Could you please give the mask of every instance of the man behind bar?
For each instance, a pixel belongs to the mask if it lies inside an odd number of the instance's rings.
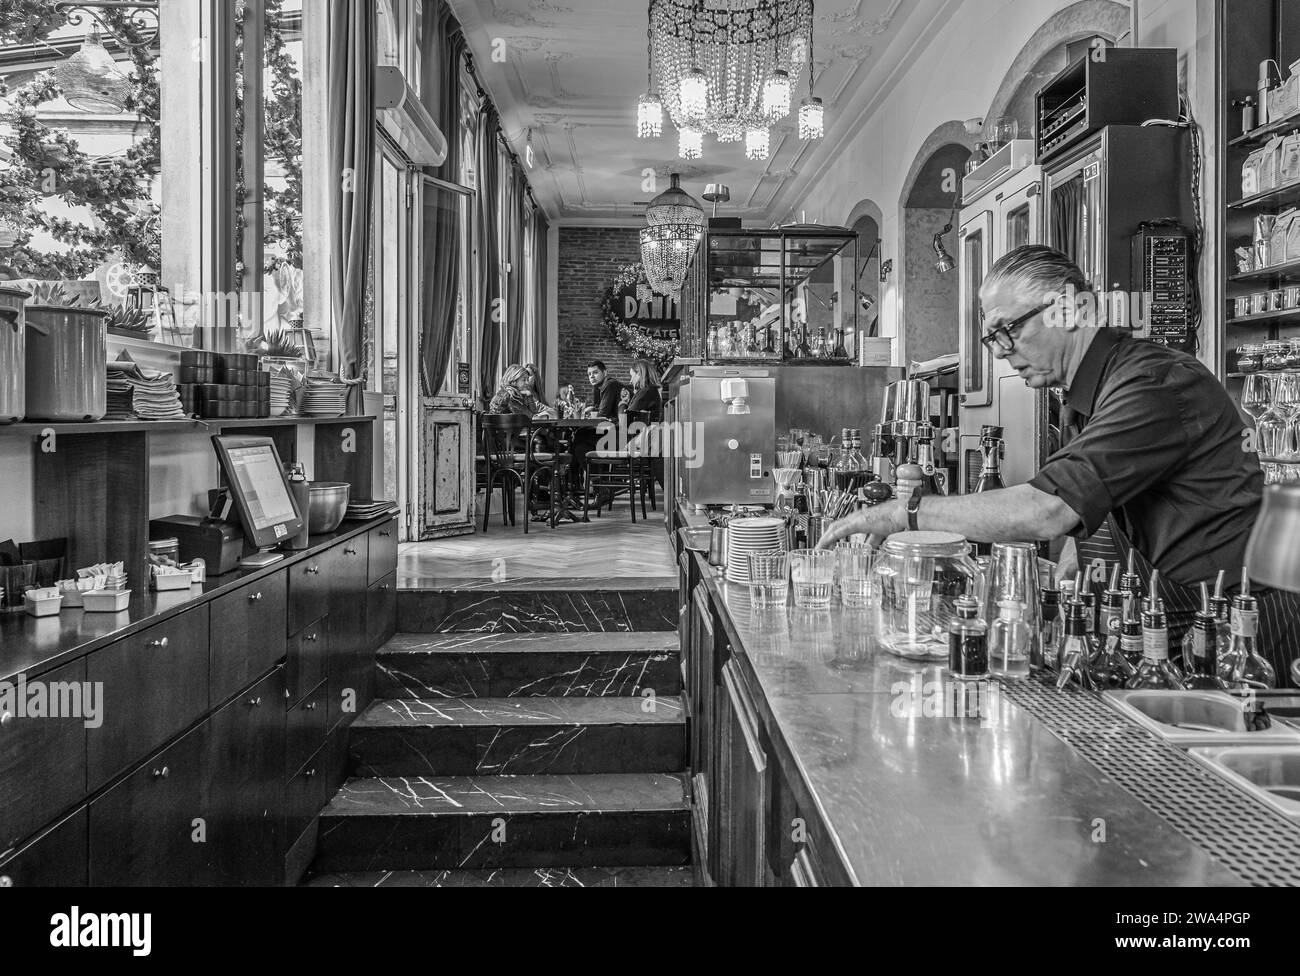
[[[1261,505],[1263,479],[1257,456],[1247,450],[1243,418],[1218,380],[1193,356],[1132,337],[1126,329],[1098,327],[1077,313],[1080,305],[1059,299],[1071,291],[1090,300],[1091,285],[1066,255],[1051,248],[1032,244],[1014,250],[995,262],[980,290],[983,341],[996,357],[1006,360],[1031,389],[1063,389],[1062,446],[1028,483],[980,494],[899,498],[832,523],[817,544],[824,548],[856,532],[879,538],[907,529],[948,530],[980,542],[1045,541],[1068,535],[1060,563],[1059,578],[1072,578],[1078,566],[1090,567],[1095,559],[1126,562],[1130,548],[1136,551],[1140,574],[1149,583],[1152,567],[1158,568],[1172,640],[1179,639],[1199,606],[1198,585],[1225,569],[1231,585],[1224,592],[1238,593],[1247,540]],[[1273,590],[1251,588],[1260,605],[1258,648],[1276,669],[1279,686],[1286,686],[1300,631],[1300,596]]]

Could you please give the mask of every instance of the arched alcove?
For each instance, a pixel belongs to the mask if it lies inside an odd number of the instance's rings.
[[[865,200],[858,203],[850,212],[844,224],[852,229],[857,236],[858,264],[856,271],[856,280],[851,291],[859,303],[857,313],[859,327],[863,336],[880,336],[880,283],[879,279],[880,259],[878,244],[881,238],[882,213],[879,207],[872,200]]]
[[[952,226],[944,233],[945,226],[957,223],[952,212],[960,203],[961,176],[972,151],[972,138],[961,122],[953,121],[936,128],[923,144],[913,162],[900,202],[901,257],[895,269],[899,292],[901,355],[904,362],[928,359],[958,351],[959,275],[955,269],[944,272],[936,268],[935,235],[943,233],[942,242],[950,254],[955,254],[956,237]]]

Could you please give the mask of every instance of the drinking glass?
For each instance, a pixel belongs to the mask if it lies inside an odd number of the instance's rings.
[[[1287,371],[1275,375],[1272,385],[1272,398],[1276,409],[1286,422],[1287,427],[1283,453],[1276,455],[1281,461],[1300,461],[1300,429],[1297,429],[1297,419],[1300,415],[1300,372]]]
[[[789,554],[778,551],[770,551],[748,554],[749,576],[749,589],[752,607],[756,609],[783,608],[787,605],[789,585]]]
[[[800,549],[790,553],[790,573],[794,588],[796,608],[823,609],[830,607],[836,556],[833,550]]]
[[[871,602],[871,586],[874,568],[874,552],[868,545],[843,545],[834,550],[837,557],[839,582],[842,604],[848,609],[867,609]]]
[[[1272,396],[1270,378],[1270,374],[1258,373],[1250,373],[1244,376],[1241,398],[1241,407],[1254,419],[1257,424],[1268,411],[1272,403]]]

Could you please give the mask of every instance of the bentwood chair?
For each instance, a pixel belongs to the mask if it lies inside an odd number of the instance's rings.
[[[584,486],[583,514],[586,518],[594,493],[596,516],[600,516],[602,505],[599,494],[602,490],[610,492],[610,508],[616,495],[627,492],[632,523],[636,522],[636,500],[639,493],[643,520],[647,518],[646,503],[647,488],[653,494],[653,475],[644,439],[637,440],[617,449],[588,451],[586,455],[587,474]],[[649,426],[649,413],[627,411],[625,430],[638,423]]]
[[[524,532],[528,532],[535,499],[539,494],[539,481],[545,476],[548,497],[548,522],[553,529],[558,521],[561,480],[572,460],[571,455],[539,450],[531,420],[514,415],[483,414],[481,424],[485,470],[484,532],[488,526],[492,491],[500,484],[503,498],[503,526],[509,514],[509,524],[515,524],[514,489],[521,488],[524,496],[525,518]]]

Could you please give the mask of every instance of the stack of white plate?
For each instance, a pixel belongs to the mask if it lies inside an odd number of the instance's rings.
[[[726,579],[734,583],[747,584],[749,580],[748,554],[778,550],[784,551],[787,547],[785,524],[784,520],[772,517],[758,517],[734,520],[729,523],[727,535],[726,568]]]
[[[342,416],[346,409],[347,385],[334,379],[309,376],[305,382],[302,393],[300,412],[304,417],[335,417]]]
[[[270,387],[271,417],[277,417],[292,414],[292,402],[293,378],[287,371],[275,370],[271,372]]]

